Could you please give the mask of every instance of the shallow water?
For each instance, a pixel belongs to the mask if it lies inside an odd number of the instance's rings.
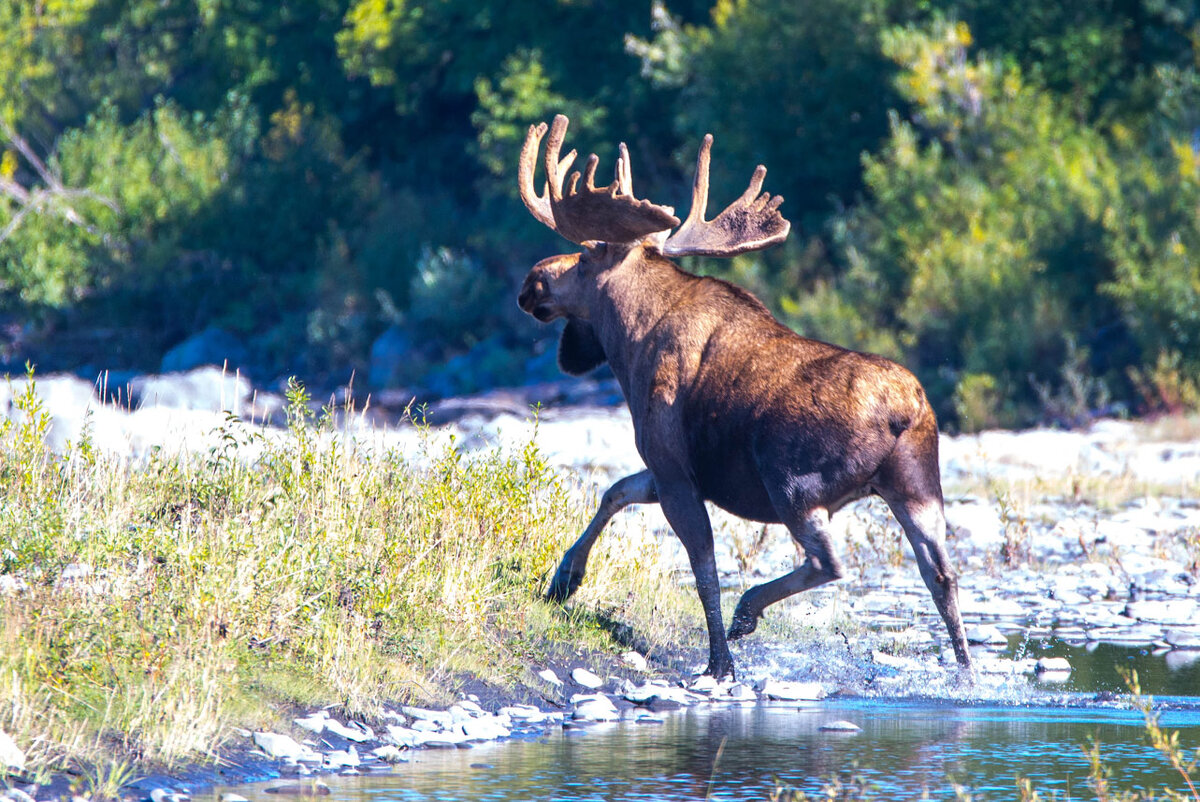
[[[459,749],[410,751],[411,761],[386,774],[326,778],[334,799],[350,802],[455,802],[471,800],[719,800],[768,799],[778,783],[814,795],[835,778],[847,783],[854,776],[867,784],[873,799],[955,799],[954,783],[987,800],[1018,798],[1017,776],[1028,777],[1045,798],[1094,798],[1088,788],[1089,760],[1084,750],[1095,741],[1117,790],[1184,788],[1182,778],[1147,743],[1142,714],[1124,703],[1125,684],[1117,668],[1137,669],[1144,694],[1154,695],[1162,729],[1179,732],[1180,744],[1188,754],[1200,747],[1200,653],[1156,654],[1147,649],[1014,638],[1006,650],[1008,658],[1066,656],[1075,670],[1066,681],[982,676],[966,697],[938,698],[937,682],[918,674],[899,687],[908,698],[831,698],[819,703],[704,706],[665,714],[663,724],[622,723],[555,731],[533,738]],[[255,802],[281,802],[260,784],[235,789]],[[848,720],[862,729],[856,734],[822,731],[822,725]]]
[[[833,777],[861,776],[879,800],[917,798],[927,789],[932,799],[954,799],[953,780],[991,799],[1015,798],[1017,775],[1028,776],[1047,797],[1056,791],[1061,798],[1085,796],[1089,763],[1082,749],[1093,739],[1100,743],[1105,762],[1113,768],[1115,788],[1179,786],[1182,781],[1144,741],[1140,713],[1109,708],[959,706],[874,700],[838,700],[799,708],[777,704],[693,709],[672,714],[660,725],[625,723],[551,734],[533,741],[416,753],[412,762],[387,775],[329,778],[333,799],[359,802],[503,800],[723,800],[766,799],[779,782],[814,794]],[[1179,731],[1183,746],[1200,746],[1200,708],[1165,710],[1161,724]],[[847,719],[863,729],[855,734],[822,732],[821,725]],[[256,793],[260,786],[245,794],[263,800],[280,798]]]

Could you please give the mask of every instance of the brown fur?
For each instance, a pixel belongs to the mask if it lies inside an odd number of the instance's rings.
[[[565,601],[582,582],[590,548],[613,513],[632,503],[658,503],[687,551],[710,635],[708,672],[719,677],[734,673],[727,641],[753,632],[765,607],[788,596],[842,577],[828,528],[829,516],[849,501],[874,492],[886,500],[907,534],[923,577],[948,630],[958,663],[971,664],[957,604],[957,587],[945,548],[936,420],[918,381],[895,362],[799,337],[776,321],[755,297],[729,283],[683,272],[662,254],[732,256],[784,241],[791,226],[778,210],[783,198],[761,192],[766,167],[757,166],[745,193],[710,221],[706,219],[712,137],[706,135],[698,154],[691,211],[681,225],[671,209],[634,197],[628,151],[622,144],[614,182],[607,188],[595,188],[596,156],[589,157],[582,188],[575,173],[565,185],[575,151],[559,159],[569,120],[558,114],[549,130],[545,159],[546,188],[537,194],[533,175],[546,124],[531,126],[521,153],[517,179],[522,198],[534,217],[586,250],[582,253],[543,259],[528,274],[518,300],[521,308],[542,322],[566,318],[558,355],[567,373],[581,373],[608,361],[629,405],[638,449],[648,469],[618,481],[608,490],[588,527],[564,556],[547,595]],[[804,552],[805,562],[790,573],[744,592],[727,634],[722,623],[712,530],[704,501],[710,501],[744,518],[785,524]]]

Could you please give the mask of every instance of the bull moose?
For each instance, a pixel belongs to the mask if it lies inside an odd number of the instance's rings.
[[[531,125],[521,153],[518,173],[521,198],[535,218],[584,250],[541,260],[529,271],[517,299],[521,309],[543,323],[565,317],[558,353],[561,370],[576,376],[608,362],[631,412],[638,452],[648,469],[623,478],[607,490],[591,523],[565,554],[546,595],[563,602],[581,585],[591,547],[612,515],[630,504],[658,502],[689,557],[710,638],[707,674],[720,678],[734,675],[728,641],[753,633],[766,606],[797,593],[838,579],[844,574],[829,533],[829,516],[848,503],[873,493],[883,498],[902,525],[961,667],[971,666],[958,605],[956,578],[947,556],[936,417],[917,378],[894,361],[801,337],[777,321],[756,297],[726,281],[686,273],[668,258],[690,255],[730,256],[768,247],[785,240],[791,226],[778,211],[783,198],[760,192],[767,169],[758,165],[744,194],[710,222],[706,219],[712,135],[706,136],[699,151],[690,212],[682,226],[671,208],[634,198],[628,149],[621,143],[613,183],[595,186],[596,155],[563,186],[576,152],[559,159],[569,120],[560,114],[549,129],[544,164],[547,185],[537,194],[533,176],[547,125]],[[804,551],[804,563],[788,574],[746,590],[737,605],[727,634],[723,625],[713,535],[705,501],[749,520],[784,524]]]

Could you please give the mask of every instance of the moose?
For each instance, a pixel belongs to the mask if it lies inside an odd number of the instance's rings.
[[[691,255],[728,257],[782,243],[791,227],[778,211],[783,198],[760,192],[767,169],[758,165],[744,194],[713,219],[706,220],[712,135],[700,144],[690,212],[681,225],[672,208],[634,197],[628,148],[621,143],[613,183],[596,187],[597,155],[590,155],[583,173],[566,174],[577,155],[574,149],[559,160],[569,120],[558,114],[549,130],[544,161],[545,185],[538,195],[533,180],[547,124],[531,125],[521,152],[518,173],[520,196],[534,217],[583,250],[538,261],[524,280],[517,304],[542,324],[565,317],[558,350],[559,367],[567,374],[582,375],[607,361],[630,409],[637,449],[647,469],[616,481],[604,494],[594,518],[564,556],[546,593],[549,600],[565,602],[582,583],[590,550],[607,522],[627,505],[657,503],[687,552],[710,637],[706,673],[720,679],[735,674],[728,642],[754,632],[765,607],[794,594],[841,578],[844,572],[830,537],[829,517],[848,503],[871,494],[881,496],[901,524],[948,633],[958,664],[969,669],[970,659],[958,606],[957,582],[947,554],[935,415],[917,378],[894,361],[802,337],[778,322],[756,297],[727,281],[687,273],[669,259]],[[805,555],[792,572],[744,591],[727,633],[723,625],[712,529],[705,501],[751,521],[784,524]]]

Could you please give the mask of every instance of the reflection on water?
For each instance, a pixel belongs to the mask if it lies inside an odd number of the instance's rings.
[[[1099,742],[1117,788],[1179,787],[1180,779],[1144,741],[1141,714],[1108,708],[970,707],[876,700],[834,700],[808,707],[765,705],[695,709],[672,714],[663,725],[616,724],[572,734],[557,732],[535,741],[499,744],[465,750],[416,752],[413,762],[385,775],[329,779],[334,799],[358,802],[502,800],[732,800],[767,799],[777,780],[813,794],[832,777],[857,773],[874,786],[877,799],[916,799],[926,788],[933,799],[954,799],[951,779],[993,800],[1016,797],[1015,777],[1028,776],[1047,797],[1083,798],[1089,764],[1082,750],[1092,738]],[[1190,751],[1200,745],[1200,707],[1167,710],[1160,721],[1165,728],[1179,730],[1181,745]],[[856,723],[863,731],[852,735],[819,731],[822,724],[842,719]],[[258,802],[278,798],[262,794],[261,788],[237,789]]]

